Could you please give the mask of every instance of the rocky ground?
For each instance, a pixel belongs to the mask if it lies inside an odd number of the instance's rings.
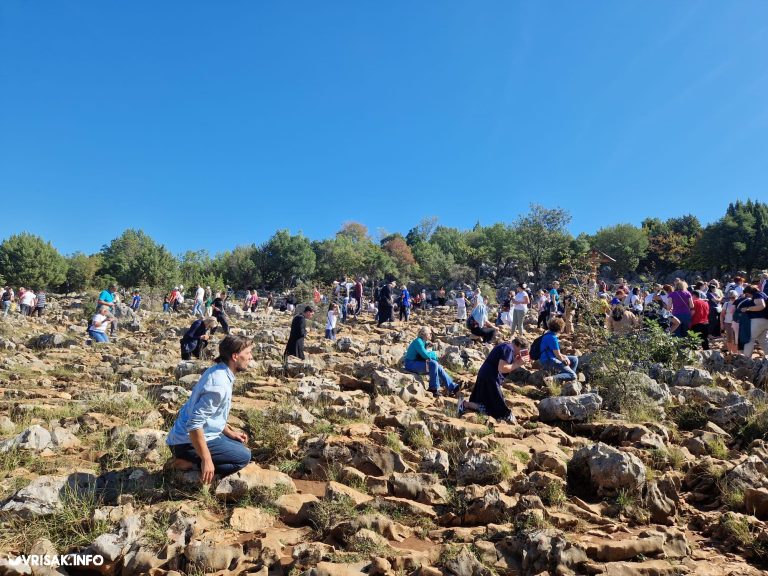
[[[201,489],[195,473],[164,472],[166,432],[207,362],[179,362],[178,339],[191,321],[190,316],[122,311],[120,338],[108,345],[86,345],[85,318],[92,301],[56,297],[44,319],[7,318],[0,327],[0,551],[16,554],[101,554],[106,561],[91,574],[404,574],[474,576],[495,574],[762,575],[768,555],[768,444],[759,438],[768,427],[763,388],[768,381],[768,363],[726,358],[718,351],[700,353],[693,364],[680,368],[657,366],[651,375],[635,375],[654,400],[647,421],[607,412],[588,381],[559,388],[544,382],[541,372],[519,370],[504,387],[520,423],[514,426],[471,413],[457,420],[455,399],[426,395],[423,380],[398,369],[398,362],[421,322],[435,327],[435,349],[452,372],[469,383],[490,348],[471,341],[447,309],[429,311],[408,324],[378,330],[370,317],[344,326],[336,345],[322,339],[323,325],[317,321],[307,344],[308,360],[280,361],[291,317],[276,312],[268,319],[232,311],[235,331],[255,339],[253,366],[237,378],[231,423],[249,432],[255,461],[237,474]],[[67,573],[65,568],[14,566],[7,558],[0,561],[0,574]],[[587,352],[586,342],[565,339],[565,351]]]

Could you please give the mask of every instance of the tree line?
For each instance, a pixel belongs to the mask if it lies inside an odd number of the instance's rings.
[[[593,248],[616,259],[604,273],[616,275],[640,274],[655,278],[680,269],[705,271],[714,275],[739,271],[751,273],[768,267],[768,204],[750,200],[731,203],[722,218],[704,228],[694,214],[669,219],[647,218],[640,225],[618,224],[574,237],[566,230],[572,216],[565,210],[532,204],[528,212],[511,223],[497,223],[465,230],[439,225],[437,218],[426,218],[406,233],[381,234],[375,240],[361,223],[347,222],[333,237],[313,242],[302,235],[279,229],[264,245],[246,245],[212,256],[205,250],[189,251],[177,256],[142,231],[129,228],[95,254],[75,253],[65,257],[49,242],[28,232],[10,236],[0,244],[0,281],[16,286],[76,291],[115,282],[125,287],[167,287],[174,284],[245,287],[290,288],[301,282],[329,283],[344,276],[380,279],[391,277],[438,287],[459,283],[500,285],[503,281],[536,279],[585,266]]]

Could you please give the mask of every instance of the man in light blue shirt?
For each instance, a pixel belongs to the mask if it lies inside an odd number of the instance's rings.
[[[213,479],[214,473],[224,476],[234,473],[246,466],[251,461],[251,452],[247,446],[248,438],[244,432],[235,430],[228,425],[227,421],[232,401],[232,388],[236,373],[245,369],[252,358],[252,343],[242,336],[229,335],[219,344],[219,355],[214,366],[205,371],[193,389],[190,397],[181,409],[173,426],[166,439],[174,457],[172,467],[179,470],[190,470],[200,466],[202,483],[209,484]]]

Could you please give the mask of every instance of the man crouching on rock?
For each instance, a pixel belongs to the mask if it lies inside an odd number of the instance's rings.
[[[247,446],[248,438],[244,432],[234,430],[227,423],[232,401],[232,393],[235,374],[245,369],[252,358],[252,343],[242,336],[229,335],[219,344],[219,355],[214,366],[205,371],[193,389],[190,397],[182,407],[166,440],[174,457],[167,466],[179,470],[191,470],[200,467],[202,483],[207,484],[212,482],[215,473],[224,476],[237,472],[250,462],[251,452]]]

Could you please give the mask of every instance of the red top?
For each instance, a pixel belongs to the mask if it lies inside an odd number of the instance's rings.
[[[699,298],[693,300],[694,309],[693,310],[691,324],[694,325],[708,323],[709,311],[709,303],[705,300]]]

